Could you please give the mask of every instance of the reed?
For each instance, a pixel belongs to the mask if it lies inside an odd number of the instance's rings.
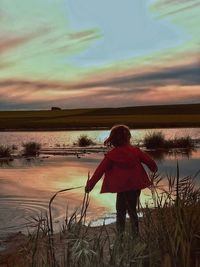
[[[167,140],[165,139],[165,135],[161,132],[154,132],[152,133],[148,133],[144,138],[143,142],[144,146],[148,149],[171,149],[176,148],[189,149],[193,149],[194,147],[194,142],[190,136],[188,136],[177,138]]]
[[[38,156],[40,154],[41,144],[36,142],[31,142],[33,141],[25,143],[22,144],[23,148],[24,148],[23,153],[26,156]]]
[[[51,208],[53,201],[59,193],[76,189],[70,188],[59,191],[52,197],[49,203],[49,211],[44,217],[40,216],[34,220],[35,227],[35,231],[29,234],[29,241],[22,253],[25,253],[23,267],[31,266],[40,267],[73,267],[134,267],[199,267],[200,237],[200,189],[196,186],[196,182],[199,172],[196,175],[180,178],[179,171],[179,166],[177,162],[177,173],[176,177],[167,176],[167,185],[163,186],[163,178],[158,175],[153,175],[151,178],[153,182],[151,189],[151,195],[154,204],[149,206],[147,202],[143,207],[140,203],[140,210],[144,216],[140,220],[140,236],[134,236],[128,226],[123,236],[118,236],[115,229],[115,225],[105,225],[105,221],[101,226],[94,228],[87,222],[87,210],[89,203],[89,195],[85,193],[83,197],[83,201],[80,209],[75,211],[70,215],[66,211],[66,217],[59,233],[55,233],[53,227],[53,220],[51,212]]]
[[[77,140],[75,143],[75,145],[78,145],[80,147],[85,147],[90,146],[95,144],[95,142],[90,138],[86,135],[81,135]]]
[[[10,146],[0,145],[0,158],[4,158],[11,157],[11,156],[12,148],[11,150]]]
[[[165,137],[163,133],[161,132],[154,132],[152,133],[148,133],[144,138],[144,142],[143,140],[144,145],[147,149],[162,148],[164,147],[165,143]]]

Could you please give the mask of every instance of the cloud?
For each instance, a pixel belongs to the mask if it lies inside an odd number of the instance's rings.
[[[159,10],[159,9],[163,11],[164,12],[160,15],[163,16],[167,16],[172,15],[192,9],[197,8],[200,6],[200,2],[199,2],[195,0],[172,0],[166,0],[162,1],[160,0],[153,4],[153,6],[154,8]]]
[[[2,79],[4,80],[0,80],[0,88],[4,88],[7,87],[7,90],[14,88],[15,90],[16,88],[20,91],[26,90],[28,89],[30,93],[32,92],[44,90],[53,89],[67,89],[68,85],[68,83],[52,81],[43,81],[35,80],[37,81],[32,80],[28,80],[12,79]]]
[[[14,87],[19,89],[17,90],[25,90],[27,87],[32,92],[42,90],[46,90],[50,89],[54,90],[70,92],[70,91],[74,92],[78,90],[82,90],[91,89],[90,91],[95,90],[100,87],[105,87],[114,88],[116,92],[118,87],[122,90],[128,89],[135,92],[138,90],[146,88],[151,88],[152,86],[175,85],[200,85],[200,64],[195,63],[187,65],[163,68],[158,70],[152,71],[147,71],[143,73],[137,74],[132,74],[126,75],[124,72],[124,76],[120,77],[116,77],[106,78],[102,77],[101,79],[95,81],[81,82],[76,82],[54,81],[48,81],[20,80],[10,79],[0,80],[0,88],[7,87]]]
[[[189,60],[191,61],[183,60],[182,65],[178,65],[171,67],[161,67],[155,66],[148,69],[137,69],[137,72],[131,69],[122,71],[120,73],[114,72],[104,74],[100,72],[99,75],[91,75],[82,80],[74,82],[50,80],[32,80],[9,78],[11,79],[0,79],[0,109],[26,108],[27,109],[48,108],[53,105],[58,105],[64,108],[86,107],[99,106],[97,107],[143,105],[156,104],[200,102],[200,62]]]
[[[121,77],[108,78],[103,80],[85,83],[74,85],[73,88],[82,88],[99,87],[103,86],[118,87],[137,87],[141,86],[142,87],[146,86],[161,85],[164,83],[167,85],[173,84],[192,85],[200,85],[200,64],[197,62],[195,63],[181,66],[162,68],[159,70],[152,71],[140,74],[135,74],[125,75]]]
[[[30,36],[25,36],[11,37],[7,37],[3,36],[5,37],[1,37],[0,42],[0,52],[2,53],[6,51],[16,47],[29,41],[30,40]]]
[[[70,33],[65,36],[60,37],[60,38],[64,44],[57,46],[55,50],[59,52],[66,52],[73,51],[75,48],[80,46],[80,44],[82,44],[86,42],[91,42],[101,37],[101,36],[98,30],[96,29],[91,29],[87,30],[81,31],[76,32],[76,31]],[[54,39],[53,41],[55,42],[58,41]],[[63,40],[64,38],[65,40],[65,41]]]
[[[98,31],[95,29],[89,29],[89,30],[74,32],[69,33],[68,35],[69,39],[74,40],[79,40],[83,41],[81,40],[96,39],[98,37],[99,37]]]
[[[49,33],[50,29],[46,28],[43,28],[31,33],[27,33],[22,35],[22,34],[17,36],[11,35],[13,36],[9,36],[8,33],[3,36],[3,35],[1,36],[0,41],[0,53],[4,53],[8,51],[9,50],[16,48],[19,46],[23,45],[28,42],[32,41],[32,40],[42,36],[45,34]]]
[[[127,72],[121,73],[119,78],[115,73],[111,73],[111,77],[107,76],[97,77],[95,81],[95,77],[88,77],[88,81],[82,82],[53,81],[49,80],[34,80],[12,79],[4,79],[0,80],[0,88],[15,88],[19,90],[29,89],[30,92],[53,89],[52,90],[71,92],[80,91],[84,91],[87,89],[91,91],[101,87],[106,88],[114,88],[117,92],[118,88],[122,90],[128,89],[135,91],[142,89],[161,86],[174,85],[200,85],[200,63],[194,62],[190,64],[185,64],[181,66],[167,67],[163,67],[159,69],[155,68],[155,69],[145,71],[138,73],[134,73],[127,74]]]
[[[14,65],[15,63],[11,61],[5,61],[1,60],[0,65],[0,69],[3,69],[8,68]]]
[[[84,91],[77,95],[72,94],[70,95],[62,95],[56,94],[56,98],[42,93],[38,99],[33,97],[27,98],[28,95],[24,97],[15,98],[9,97],[0,98],[0,110],[35,109],[49,109],[53,106],[59,106],[63,108],[74,108],[103,107],[113,107],[143,105],[167,104],[184,103],[198,103],[200,100],[200,86],[182,86],[179,85],[175,86],[169,86],[153,87],[148,89],[131,90],[115,91],[111,88],[101,88],[91,91],[93,92]]]

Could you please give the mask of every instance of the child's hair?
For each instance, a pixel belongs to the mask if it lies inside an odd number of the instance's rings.
[[[109,137],[105,140],[104,145],[112,146],[117,147],[129,144],[130,142],[131,135],[129,127],[125,125],[116,125],[112,127]]]

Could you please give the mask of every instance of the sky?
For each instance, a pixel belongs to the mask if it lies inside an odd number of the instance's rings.
[[[200,103],[200,0],[82,0],[0,0],[0,110],[27,110],[50,109],[53,105],[63,108],[114,107],[190,103]]]

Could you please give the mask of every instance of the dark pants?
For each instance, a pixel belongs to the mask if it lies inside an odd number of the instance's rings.
[[[117,217],[117,229],[118,233],[123,233],[125,229],[126,213],[128,212],[130,219],[130,223],[132,232],[134,233],[138,233],[139,229],[138,224],[138,218],[136,209],[140,194],[141,191],[139,190],[131,190],[129,191],[117,193],[116,205]]]

